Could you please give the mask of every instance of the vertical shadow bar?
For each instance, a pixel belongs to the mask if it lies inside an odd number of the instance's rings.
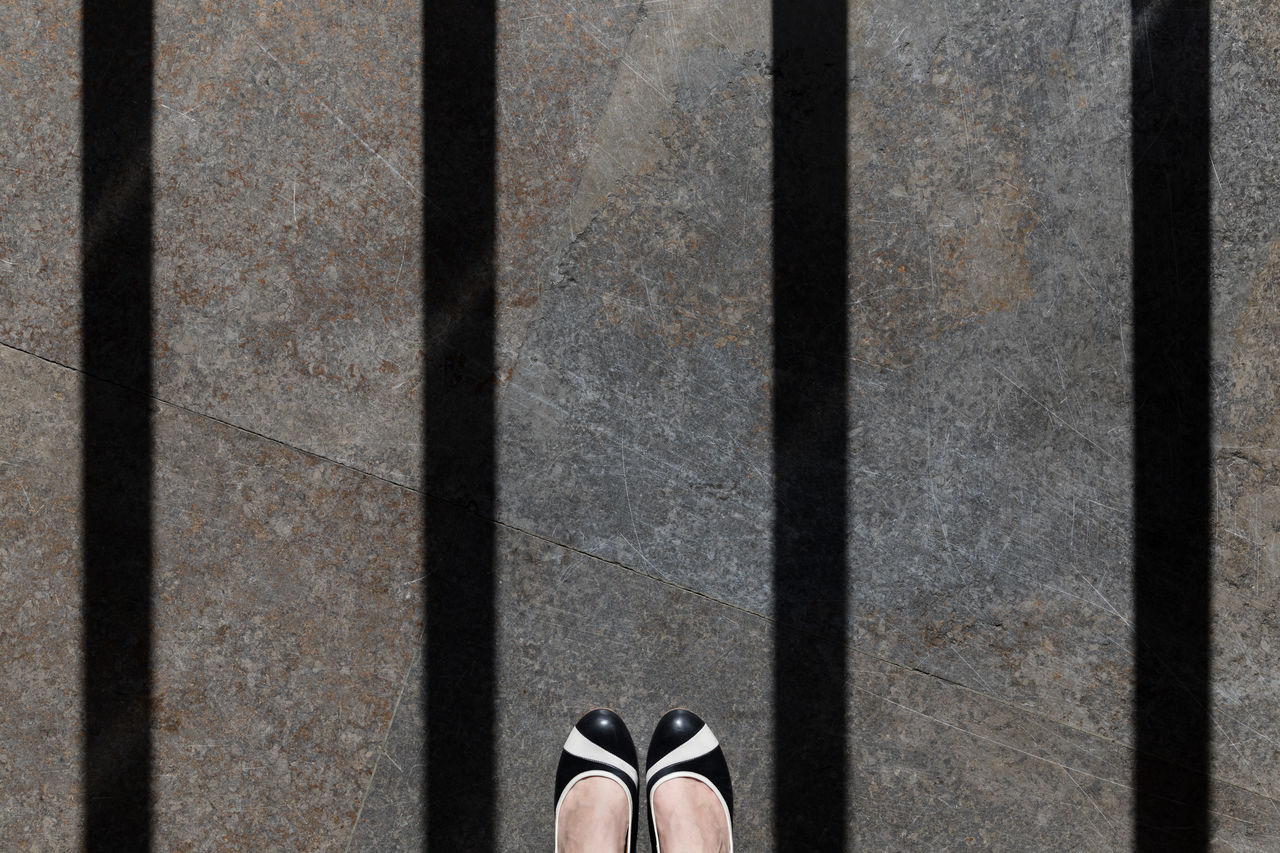
[[[148,401],[102,379],[148,394],[151,387],[151,234],[152,0],[84,0],[82,22],[82,194],[81,198],[83,387],[82,408],[83,563],[84,849],[147,851],[151,837],[151,504],[152,433]]]
[[[846,3],[842,0],[774,0],[772,8],[773,65],[774,443],[775,506],[773,583],[775,600],[774,697],[775,839],[779,851],[843,851],[845,842],[846,752],[845,724],[847,345],[846,272]]]
[[[1134,394],[1134,568],[1136,679],[1135,849],[1142,851],[1202,851],[1208,849],[1211,499],[1210,316],[1210,41],[1209,0],[1179,0],[1175,4],[1136,0],[1132,4],[1132,131]]]
[[[424,666],[427,739],[425,786],[426,847],[432,851],[488,850],[494,847],[495,601],[493,511],[495,464],[494,366],[496,186],[496,3],[492,0],[430,0],[423,3],[424,309],[425,373],[424,394],[424,528],[427,630]]]

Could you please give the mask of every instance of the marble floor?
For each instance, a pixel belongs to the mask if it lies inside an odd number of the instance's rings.
[[[1280,27],[1264,2],[1216,0],[1198,59],[1186,8],[1153,3],[1132,22],[1129,3],[849,0],[845,20],[780,29],[766,0],[503,0],[493,22],[462,1],[156,2],[149,64],[115,5],[90,17],[72,0],[20,0],[0,7],[0,849],[139,849],[85,836],[109,824],[158,850],[549,850],[553,769],[569,725],[593,706],[617,709],[643,752],[652,726],[669,707],[692,707],[716,730],[734,773],[736,850],[1280,850],[1280,622],[1280,158]],[[845,177],[820,175],[816,142],[776,162],[783,121],[806,141],[837,130]],[[804,76],[827,60],[808,39],[833,44],[847,71],[836,105]],[[1204,304],[1147,312],[1142,280],[1200,289]],[[837,311],[802,308],[821,280],[839,258]],[[773,287],[782,234],[801,272],[791,292]],[[848,217],[833,231],[818,200],[831,197]],[[776,335],[796,298],[802,323]]]

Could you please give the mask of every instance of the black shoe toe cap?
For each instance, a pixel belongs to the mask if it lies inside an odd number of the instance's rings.
[[[588,713],[576,724],[576,728],[589,740],[634,765],[637,765],[637,752],[632,738],[623,720],[615,713],[606,709],[597,709]]]

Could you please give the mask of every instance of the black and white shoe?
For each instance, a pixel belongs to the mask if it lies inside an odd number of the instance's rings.
[[[569,789],[580,780],[589,777],[601,777],[613,779],[621,785],[626,793],[629,809],[629,821],[627,837],[627,853],[635,849],[638,815],[638,759],[633,740],[622,719],[615,713],[606,709],[598,709],[590,712],[580,719],[572,729],[564,745],[558,764],[555,787],[555,836],[558,853],[558,830],[561,808]]]
[[[670,711],[660,720],[652,736],[646,759],[646,781],[650,836],[655,853],[661,853],[653,812],[653,798],[655,790],[666,781],[677,778],[691,778],[705,783],[716,795],[724,811],[729,830],[729,851],[733,851],[732,830],[733,796],[728,766],[718,740],[704,721],[691,711],[677,708]]]

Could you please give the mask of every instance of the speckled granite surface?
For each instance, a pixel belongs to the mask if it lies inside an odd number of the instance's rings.
[[[1021,5],[852,0],[849,21],[849,649],[849,844],[859,849],[1128,849],[1132,752],[1129,5],[1108,0]],[[120,406],[151,405],[156,426],[154,772],[157,849],[421,850],[422,651],[420,481],[422,412],[421,189],[421,4],[156,4],[154,401],[120,388]],[[768,2],[512,2],[498,10],[497,576],[498,582],[497,837],[503,850],[539,848],[550,838],[549,779],[561,738],[578,714],[599,703],[624,712],[638,741],[668,705],[695,705],[721,732],[740,788],[739,848],[771,849],[772,523],[770,221],[772,64]],[[79,297],[78,4],[22,0],[0,11],[0,455],[0,848],[56,851],[75,847],[79,819],[79,389]],[[1214,616],[1212,701],[1215,847],[1266,850],[1280,845],[1275,601],[1280,520],[1275,364],[1279,363],[1280,166],[1264,142],[1280,136],[1280,29],[1261,3],[1224,0],[1213,5]]]
[[[624,717],[642,755],[654,723],[669,707],[695,707],[714,728],[730,762],[736,792],[735,845],[742,850],[773,850],[770,739],[774,722],[768,696],[773,627],[769,620],[519,532],[500,533],[501,693],[499,720],[498,845],[503,850],[539,849],[551,835],[550,786],[561,741],[577,717],[590,707],[610,706]],[[849,840],[853,849],[902,850],[941,849],[1041,850],[1128,849],[1131,751],[1120,744],[882,659],[853,654],[848,688]],[[420,850],[421,717],[411,693],[421,680],[416,666],[364,805],[352,850]],[[1215,842],[1225,849],[1266,849],[1280,841],[1274,801],[1236,786],[1221,783],[1214,791]]]
[[[359,11],[320,1],[282,9],[232,0],[212,4],[156,4],[155,133],[155,384],[161,397],[407,485],[416,485],[421,463],[421,17],[419,3],[399,2]],[[579,2],[572,10],[532,1],[502,4],[499,81],[499,373],[510,373],[556,247],[567,238],[568,207],[636,12],[634,6]],[[6,343],[71,366],[79,364],[78,300],[77,21],[75,3],[22,3],[5,11],[7,86],[18,120],[7,126],[12,180],[5,183],[5,273],[0,330]]]
[[[78,839],[81,699],[79,680],[80,635],[79,464],[78,385],[74,374],[6,347],[0,349],[3,409],[0,418],[0,456],[4,461],[0,490],[0,615],[0,667],[0,739],[5,744],[0,759],[0,813],[4,814],[4,844],[15,848],[24,843],[35,849],[72,849]]]
[[[154,594],[153,779],[156,849],[258,849],[266,844],[300,849],[341,849],[348,836],[421,633],[419,504],[416,493],[165,404],[154,404],[156,493]],[[73,849],[77,840],[80,704],[79,550],[76,487],[79,378],[76,373],[5,347],[0,352],[4,410],[5,497],[2,596],[4,615],[3,739],[4,845],[11,849]],[[119,406],[146,406],[147,400],[122,389]]]

